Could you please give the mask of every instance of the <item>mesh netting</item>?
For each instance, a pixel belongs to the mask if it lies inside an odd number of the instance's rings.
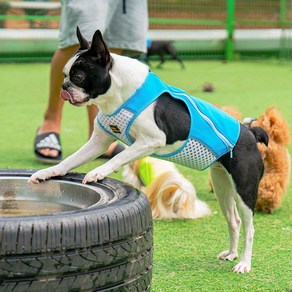
[[[181,57],[186,58],[250,58],[254,57],[261,58],[272,56],[287,60],[291,60],[292,50],[291,42],[292,34],[292,0],[162,0],[149,0],[149,37],[153,39],[163,39],[172,40]],[[60,1],[0,1],[0,61],[11,59],[33,60],[38,59],[50,59],[57,45],[60,8]]]

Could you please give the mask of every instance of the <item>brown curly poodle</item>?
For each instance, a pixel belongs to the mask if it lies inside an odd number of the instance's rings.
[[[269,147],[264,147],[258,143],[258,147],[261,153],[265,166],[265,172],[259,186],[258,197],[256,204],[256,209],[266,213],[272,213],[275,208],[279,207],[281,203],[290,181],[291,159],[287,147],[290,141],[290,133],[288,125],[286,121],[280,112],[276,107],[271,107],[266,110],[264,114],[260,115],[257,120],[251,122],[250,127],[259,126],[265,129],[269,136]]]

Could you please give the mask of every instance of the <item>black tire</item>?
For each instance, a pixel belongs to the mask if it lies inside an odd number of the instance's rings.
[[[105,205],[74,211],[43,215],[0,217],[0,291],[139,291],[150,291],[152,272],[153,237],[151,208],[145,195],[125,183],[107,178],[92,185],[97,188],[103,188],[117,196],[116,200]],[[28,177],[35,171],[31,170],[16,170],[0,169],[0,177]],[[59,179],[81,183],[84,174],[71,173]]]

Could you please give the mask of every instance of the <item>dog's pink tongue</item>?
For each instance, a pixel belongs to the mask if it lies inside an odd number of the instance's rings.
[[[71,94],[67,91],[63,89],[62,89],[60,93],[61,98],[65,101],[71,101],[71,103],[75,103]]]

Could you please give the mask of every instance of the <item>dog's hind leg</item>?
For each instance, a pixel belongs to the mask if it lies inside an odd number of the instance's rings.
[[[243,202],[239,195],[237,195],[236,201],[239,208],[240,213],[242,220],[243,229],[244,235],[244,243],[243,250],[239,263],[235,266],[233,268],[233,272],[240,273],[250,272],[251,266],[252,250],[254,234],[253,217],[253,213],[251,209]]]
[[[164,55],[161,51],[159,54],[160,62],[157,66],[158,69],[161,69],[163,64],[165,63],[165,60]]]
[[[236,206],[235,196],[236,194],[233,182],[231,177],[223,166],[219,163],[215,163],[211,168],[211,175],[214,191],[218,199],[219,204],[228,224],[228,228],[230,237],[230,245],[228,250],[221,252],[218,256],[219,259],[227,260],[231,261],[239,256],[237,251],[238,247],[239,233],[241,220],[239,218]]]
[[[252,247],[254,234],[253,217],[253,212],[257,197],[259,183],[264,171],[264,165],[262,159],[255,142],[261,142],[268,145],[268,135],[260,128],[253,127],[253,132],[241,124],[240,135],[236,145],[233,150],[233,155],[231,159],[229,152],[218,160],[222,165],[225,170],[230,182],[229,185],[233,186],[234,190],[234,198],[239,209],[239,213],[241,217],[244,231],[244,242],[243,251],[239,262],[233,269],[234,272],[241,273],[249,272],[251,268]],[[217,184],[224,184],[226,181],[221,182],[217,179]]]
[[[170,56],[171,56],[173,60],[175,60],[180,63],[181,67],[181,69],[184,69],[185,67],[183,61],[179,58],[177,53],[173,46],[170,46],[167,51]]]

